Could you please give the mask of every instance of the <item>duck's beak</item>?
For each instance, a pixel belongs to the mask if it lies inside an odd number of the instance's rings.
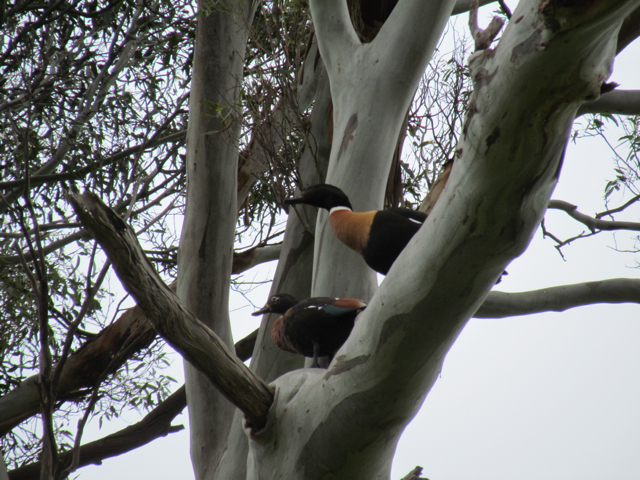
[[[270,313],[271,311],[271,309],[269,305],[267,303],[265,306],[253,313],[252,312],[252,316],[257,316],[266,313]]]
[[[292,205],[297,204],[304,203],[304,198],[302,197],[296,197],[292,198],[284,200],[284,204],[288,205]]]

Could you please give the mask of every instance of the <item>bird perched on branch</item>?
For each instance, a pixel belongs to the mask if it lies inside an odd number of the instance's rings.
[[[326,209],[330,212],[330,224],[335,235],[346,245],[362,256],[367,264],[374,270],[386,275],[396,259],[427,218],[425,213],[405,208],[394,208],[386,210],[363,212],[353,212],[351,204],[345,193],[337,187],[327,184],[318,184],[305,190],[300,197],[284,200],[287,205],[304,204]]]
[[[310,298],[300,302],[290,294],[279,294],[271,297],[264,307],[251,314],[255,316],[265,313],[276,313],[283,314],[273,324],[271,332],[272,341],[281,349],[293,353],[298,353],[313,359],[312,367],[318,367],[318,358],[326,356],[332,357],[348,338],[353,328],[356,316],[366,307],[366,303],[359,299],[322,297]]]

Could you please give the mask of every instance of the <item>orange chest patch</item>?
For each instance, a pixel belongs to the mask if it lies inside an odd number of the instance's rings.
[[[330,214],[330,224],[336,237],[349,247],[358,253],[361,254],[368,241],[371,227],[376,211],[364,212],[354,212],[347,210],[337,210]]]

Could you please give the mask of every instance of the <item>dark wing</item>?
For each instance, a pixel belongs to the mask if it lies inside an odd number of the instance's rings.
[[[407,208],[395,208],[389,209],[389,211],[397,214],[405,218],[413,221],[420,224],[424,223],[427,217],[426,213]]]
[[[332,316],[338,316],[366,308],[366,303],[358,299],[346,298],[318,297],[313,297],[302,301],[296,305],[287,313],[298,314],[302,312],[312,313],[313,311],[325,313]]]

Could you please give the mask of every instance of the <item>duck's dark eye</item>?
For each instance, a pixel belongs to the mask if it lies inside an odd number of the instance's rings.
[[[273,297],[272,297],[270,301],[273,302],[277,301],[279,299],[275,296]]]

